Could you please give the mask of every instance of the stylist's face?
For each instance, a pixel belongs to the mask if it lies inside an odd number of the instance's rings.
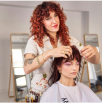
[[[71,60],[73,61],[63,63],[61,67],[61,76],[63,76],[67,78],[72,79],[76,78],[77,74],[79,70],[79,62],[78,61],[74,59],[75,60]]]
[[[46,30],[48,33],[53,32],[57,32],[59,29],[59,19],[58,15],[54,12],[50,11],[50,16],[46,18],[44,18],[43,23],[46,29]]]

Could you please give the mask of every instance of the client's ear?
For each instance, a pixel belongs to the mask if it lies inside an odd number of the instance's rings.
[[[58,68],[56,69],[61,70],[61,67],[59,66],[56,67]]]
[[[60,74],[61,72],[61,67],[59,66],[57,66],[57,68],[59,72]]]

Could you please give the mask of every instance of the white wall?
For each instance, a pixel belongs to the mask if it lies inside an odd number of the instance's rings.
[[[69,30],[69,34],[73,36],[79,40],[80,42],[81,40],[81,33],[82,29],[81,24],[81,18],[82,20],[81,16],[82,18],[81,12],[74,12],[66,10],[66,11],[63,12],[66,14],[67,18],[66,25],[68,26]]]
[[[22,8],[14,7],[4,6],[0,6],[0,90],[7,90],[8,88],[9,79],[10,63],[11,48],[10,43],[10,34],[13,33],[29,33],[29,29],[30,25],[29,20],[30,16],[32,13],[33,9],[29,8]],[[11,88],[13,87],[11,82]]]
[[[29,29],[30,25],[29,20],[30,22],[30,17],[33,11],[34,7],[38,4],[42,2],[38,1],[28,1],[24,2],[16,1],[0,1],[0,90],[7,90],[8,88],[9,78],[10,60],[11,49],[10,48],[10,34],[13,33],[30,33]],[[101,48],[101,45],[102,41],[101,42],[102,34],[101,36],[102,30],[102,2],[88,1],[58,1],[67,13],[65,14],[68,15],[68,24],[70,31],[70,33],[80,41],[83,42],[83,34],[88,32],[91,33],[98,34],[99,38],[99,42]],[[102,47],[101,49],[100,47],[101,57],[101,61],[102,59]],[[76,22],[77,21],[72,21],[73,19],[76,20],[78,20],[78,24],[74,22]],[[77,26],[78,30],[75,29]],[[77,34],[74,33],[78,32],[77,33]],[[12,86],[11,87],[12,89]]]

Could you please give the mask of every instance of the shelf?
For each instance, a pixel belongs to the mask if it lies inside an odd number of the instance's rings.
[[[17,102],[23,99],[25,102],[25,97],[21,97],[23,98],[16,98],[16,100]]]
[[[25,86],[17,86],[17,89],[27,87],[27,85],[23,85]]]
[[[97,70],[99,71],[95,71],[94,73],[101,72],[101,70]]]
[[[16,80],[16,78],[19,78],[27,75],[14,75]]]

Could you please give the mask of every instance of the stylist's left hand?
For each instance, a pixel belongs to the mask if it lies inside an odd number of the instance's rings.
[[[81,50],[81,55],[85,58],[89,58],[93,57],[96,53],[96,48],[92,46],[88,45],[86,46],[84,46]]]

